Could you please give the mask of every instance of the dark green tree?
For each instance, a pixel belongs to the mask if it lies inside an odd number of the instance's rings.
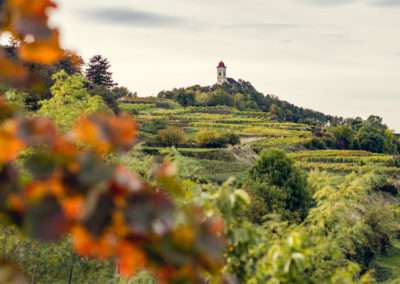
[[[262,153],[261,157],[254,167],[250,170],[249,177],[249,183],[254,194],[263,199],[269,212],[281,213],[285,217],[291,219],[302,219],[306,216],[311,204],[312,199],[307,187],[306,175],[295,165],[293,160],[288,157],[285,153],[279,150],[268,150]]]
[[[364,126],[358,131],[357,138],[359,145],[359,147],[363,150],[379,153],[383,153],[385,150],[385,137],[383,133],[376,128],[372,127]]]
[[[118,104],[117,99],[114,92],[108,88],[104,86],[100,85],[93,85],[88,88],[89,93],[93,96],[100,96],[110,109],[112,109],[114,113],[119,113],[120,111]]]
[[[88,66],[86,70],[86,76],[89,82],[93,84],[94,85],[102,86],[106,88],[111,88],[115,86],[116,86],[112,78],[112,74],[109,70],[111,66],[107,58],[104,58],[100,55],[94,55],[90,60]]]
[[[195,103],[195,97],[194,93],[190,92],[188,92],[182,91],[184,92],[179,92],[176,96],[176,101],[181,105],[185,107],[189,106],[193,106]]]
[[[332,133],[335,139],[336,143],[336,148],[339,149],[349,149],[353,148],[354,138],[355,133],[354,132],[349,126],[342,125],[342,126],[333,127],[329,129],[329,132]]]

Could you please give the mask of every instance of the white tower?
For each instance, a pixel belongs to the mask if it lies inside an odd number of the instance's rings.
[[[226,82],[227,82],[226,74],[226,70],[227,68],[224,63],[225,62],[221,61],[220,62],[217,67],[217,83],[221,85]]]

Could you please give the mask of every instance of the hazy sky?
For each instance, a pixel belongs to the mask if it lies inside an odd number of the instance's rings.
[[[216,82],[216,65],[222,58],[228,67],[228,77],[247,79],[261,92],[276,95],[295,104],[336,115],[365,117],[373,113],[384,117],[386,123],[400,131],[399,109],[400,105],[400,0],[191,0],[122,0],[104,1],[59,0],[61,8],[55,18],[56,24],[62,27],[64,45],[76,51],[86,59],[95,54],[102,54],[111,61],[115,79],[121,85],[127,86],[141,96],[156,95],[160,90],[189,86],[194,84],[209,85]]]

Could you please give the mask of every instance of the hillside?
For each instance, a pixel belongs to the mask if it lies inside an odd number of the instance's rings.
[[[328,128],[320,127],[313,124],[290,122],[279,122],[272,118],[270,112],[254,111],[241,111],[232,107],[224,106],[192,106],[184,107],[176,106],[172,109],[164,108],[165,102],[165,97],[172,98],[163,91],[158,99],[138,100],[121,104],[121,108],[134,114],[141,127],[141,138],[144,143],[143,148],[145,152],[152,154],[160,153],[167,146],[175,146],[182,155],[198,166],[200,172],[196,173],[197,178],[205,177],[220,181],[224,180],[231,174],[235,175],[241,173],[247,167],[246,162],[252,162],[260,151],[270,148],[278,148],[289,152],[293,152],[292,157],[300,162],[301,166],[308,170],[317,169],[338,172],[367,171],[375,166],[379,166],[382,171],[392,174],[400,173],[400,169],[396,163],[394,154],[375,153],[363,150],[353,149],[334,149],[340,147],[319,147],[323,149],[312,150],[323,132],[329,133]],[[218,140],[217,136],[236,135],[239,141],[233,145],[217,141],[213,144],[202,143],[198,141],[199,135],[203,130],[209,139]],[[173,141],[169,144],[159,140],[159,131],[166,128],[174,130],[182,130],[180,141]],[[309,116],[303,113],[304,120],[310,120],[316,112]],[[218,172],[213,171],[215,167],[221,168]],[[205,89],[200,89],[205,93]]]
[[[274,120],[316,124],[337,123],[342,119],[316,111],[296,106],[288,102],[284,101],[273,95],[265,95],[258,91],[250,82],[240,79],[237,81],[229,77],[228,81],[221,85],[216,84],[212,86],[203,87],[198,85],[186,88],[175,89],[170,91],[163,91],[158,94],[159,98],[174,100],[183,106],[212,106],[223,105],[237,108],[242,111],[262,111],[270,114],[270,118]]]

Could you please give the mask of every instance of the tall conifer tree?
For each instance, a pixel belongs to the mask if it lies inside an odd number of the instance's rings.
[[[96,55],[91,58],[87,68],[86,71],[86,76],[87,78],[92,84],[109,88],[116,86],[112,78],[112,74],[109,70],[111,66],[107,58],[104,58],[100,55]]]

